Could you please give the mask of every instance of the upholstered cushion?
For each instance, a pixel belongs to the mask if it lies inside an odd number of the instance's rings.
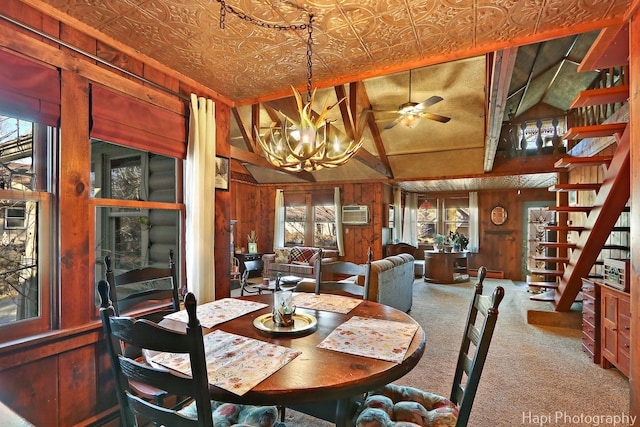
[[[285,263],[285,264],[290,262],[290,249],[288,248],[283,248],[275,250],[275,262],[278,263]]]
[[[290,254],[291,263],[302,265],[313,265],[309,262],[313,256],[318,250],[312,248],[296,247],[292,247]]]
[[[277,410],[275,406],[255,406],[211,401],[214,427],[272,427],[276,425],[278,414]],[[195,402],[180,410],[180,413],[190,418],[197,418],[197,411]]]
[[[458,411],[456,405],[444,397],[411,387],[401,386],[390,384],[369,394],[362,407],[362,411],[357,418],[356,427],[408,427],[413,426],[436,427],[455,427]]]

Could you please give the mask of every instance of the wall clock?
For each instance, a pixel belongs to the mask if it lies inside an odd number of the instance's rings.
[[[505,223],[507,218],[507,213],[506,209],[500,206],[495,206],[491,211],[491,222],[495,225],[501,225]]]

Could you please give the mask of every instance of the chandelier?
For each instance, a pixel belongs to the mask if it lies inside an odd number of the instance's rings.
[[[228,11],[255,25],[278,30],[307,30],[306,60],[307,64],[307,103],[303,102],[302,96],[296,88],[292,87],[297,106],[296,117],[292,117],[281,112],[283,119],[280,126],[272,126],[266,136],[262,137],[256,128],[255,135],[263,151],[264,157],[275,167],[294,172],[319,170],[325,168],[332,168],[345,164],[357,153],[364,141],[362,137],[349,138],[337,129],[327,117],[328,113],[342,102],[346,102],[345,97],[330,105],[328,96],[321,111],[317,114],[312,108],[316,92],[312,87],[313,14],[308,13],[308,23],[288,26],[267,23],[248,16],[225,3],[225,0],[217,0],[221,3],[220,26],[224,29],[224,15]],[[349,124],[355,135],[362,135],[359,129],[355,129],[350,110],[347,107]]]

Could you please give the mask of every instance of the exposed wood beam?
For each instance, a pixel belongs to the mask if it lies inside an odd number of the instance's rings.
[[[484,163],[484,171],[488,172],[492,171],[502,127],[502,120],[504,116],[509,88],[517,54],[518,48],[514,48],[506,49],[495,53],[491,75],[489,99],[487,115],[488,119],[487,126],[487,132]]]
[[[250,152],[255,152],[255,142],[252,137],[252,132],[248,129],[244,122],[244,121],[239,113],[238,108],[232,108],[232,113],[235,119],[244,141],[245,145]]]
[[[309,172],[303,171],[297,172],[293,172],[280,169],[271,164],[263,156],[239,148],[232,145],[230,148],[230,157],[241,162],[245,162],[250,164],[267,168],[278,172],[287,174],[309,182],[315,182],[314,176]]]
[[[386,171],[381,173],[391,179],[393,179],[393,173],[390,164],[382,139],[379,129],[375,121],[373,113],[369,111],[373,109],[371,104],[363,82],[359,80],[358,85],[358,91],[357,93],[364,110],[368,111],[366,120],[377,151],[380,162],[383,164]]]

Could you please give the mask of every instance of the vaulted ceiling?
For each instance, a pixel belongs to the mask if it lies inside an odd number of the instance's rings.
[[[576,73],[577,66],[602,27],[621,22],[632,0],[550,0],[535,2],[512,0],[420,0],[352,1],[322,0],[304,1],[226,0],[226,4],[271,26],[293,26],[307,23],[306,11],[313,13],[313,86],[319,88],[317,99],[322,103],[327,96],[333,101],[354,91],[358,113],[369,115],[363,152],[343,167],[294,176],[269,168],[258,158],[259,150],[250,130],[259,117],[259,127],[268,127],[273,121],[273,109],[285,111],[291,104],[291,85],[306,91],[306,31],[282,30],[257,26],[228,11],[221,29],[219,1],[208,0],[22,0],[109,42],[119,49],[127,46],[132,54],[147,56],[152,64],[173,69],[200,87],[208,87],[235,108],[231,134],[233,171],[256,182],[288,182],[354,180],[389,180],[401,183],[409,191],[508,187],[515,185],[512,178],[478,177],[490,169],[500,141],[490,135],[507,118],[526,115],[529,109],[542,107],[566,111],[572,98],[592,81],[593,75]],[[368,112],[393,110],[406,101],[420,102],[436,94],[444,99],[427,110],[451,118],[447,124],[424,119],[412,130],[399,125],[385,131],[384,127],[397,116],[392,112]],[[521,176],[518,186],[549,186],[549,175]],[[336,110],[335,125],[341,127],[341,113]],[[453,179],[430,181],[432,177]],[[461,179],[470,176],[476,177],[475,181]]]

